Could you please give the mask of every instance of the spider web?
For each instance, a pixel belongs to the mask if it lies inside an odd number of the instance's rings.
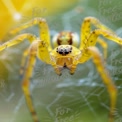
[[[37,111],[38,116],[42,122],[104,122],[108,120],[108,114],[110,109],[109,102],[109,95],[106,88],[103,83],[97,71],[95,66],[91,60],[84,64],[78,66],[75,73],[72,77],[67,70],[64,70],[62,76],[57,76],[54,71],[52,67],[41,62],[37,58],[37,61],[31,83],[31,90],[33,98],[34,105]],[[0,104],[0,118],[1,122],[32,122],[32,119],[28,111],[25,100],[24,96],[21,89],[21,82],[20,78],[18,74],[20,66],[21,61],[20,60],[22,53],[20,50],[24,50],[29,44],[25,40],[25,42],[7,50],[1,53],[1,58],[4,62],[1,61],[0,66],[4,66],[0,74],[2,74],[0,78],[0,87],[1,91],[0,96],[1,99]],[[86,1],[82,3],[82,2],[73,9],[66,13],[62,15],[58,15],[58,17],[47,17],[48,24],[51,30],[51,36],[52,36],[59,31],[66,30],[71,30],[77,32],[79,35],[81,22],[85,16],[96,16],[97,18],[104,19],[104,16],[99,15],[96,10],[89,6],[89,1]],[[121,107],[122,80],[121,73],[122,75],[121,64],[121,47],[116,44],[112,42],[107,42],[109,47],[113,47],[110,49],[108,49],[107,68],[110,72],[113,79],[118,89],[117,102],[117,106],[115,118],[115,122],[122,122],[122,105]],[[37,27],[34,27],[29,30],[24,30],[38,35],[38,33],[35,33],[35,30],[38,31]],[[118,28],[112,22],[106,22],[109,26],[113,28]],[[116,32],[120,37],[122,34],[122,29],[119,27]],[[103,51],[99,45],[98,46],[101,52]],[[7,79],[3,76],[8,76]],[[109,5],[110,3],[105,2]],[[86,12],[86,8],[88,8]],[[80,7],[83,6],[83,8]]]

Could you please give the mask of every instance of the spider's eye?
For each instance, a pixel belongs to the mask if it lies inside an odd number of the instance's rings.
[[[57,51],[56,52],[63,55],[66,55],[72,52],[72,46],[69,45],[65,46],[67,45],[62,45],[57,47]]]
[[[52,40],[52,43],[54,48],[60,45],[72,45],[76,47],[78,47],[79,43],[79,39],[77,34],[76,33],[64,31],[65,32],[62,32],[58,34],[56,34]]]

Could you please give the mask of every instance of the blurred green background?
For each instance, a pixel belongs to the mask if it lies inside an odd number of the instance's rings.
[[[91,59],[86,63],[78,66],[76,72],[72,77],[67,70],[64,70],[62,76],[57,76],[50,65],[47,65],[41,62],[37,58],[37,62],[35,67],[30,89],[31,89],[34,105],[37,111],[38,116],[42,122],[108,122],[109,107],[110,101],[108,92],[101,79]],[[64,2],[58,3],[52,2],[51,5],[56,4],[64,6],[59,9],[54,7],[54,12],[50,13],[49,9],[45,7],[36,6],[31,6],[31,3],[28,3],[29,8],[29,12],[22,13],[22,18],[16,22],[16,25],[20,25],[32,18],[37,16],[41,16],[47,19],[48,24],[50,28],[51,37],[58,32],[65,30],[69,30],[75,32],[80,33],[80,26],[84,18],[88,16],[92,16],[97,18],[103,23],[113,30],[122,38],[122,27],[121,29],[122,21],[122,0],[115,0],[80,0],[72,1],[69,5]],[[23,52],[29,45],[28,41],[24,41],[24,42],[20,44],[7,49],[4,51],[0,52],[0,110],[0,122],[33,122],[30,114],[27,107],[21,87],[22,80],[19,76],[19,70]],[[121,59],[122,55],[121,51],[122,49],[119,45],[104,38],[108,44],[108,48],[107,67],[110,72],[111,76],[115,83],[118,89],[117,102],[117,106],[115,118],[115,122],[122,122],[122,107],[121,103],[122,99],[121,97],[122,91],[122,63]],[[30,28],[21,32],[35,33],[38,37],[38,25]],[[13,38],[7,35],[3,37],[5,42],[8,39]],[[102,53],[103,52],[102,48],[98,45],[97,45]],[[16,27],[13,24],[12,27]]]

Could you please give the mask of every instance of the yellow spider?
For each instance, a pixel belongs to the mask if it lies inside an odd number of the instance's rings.
[[[122,45],[122,38],[117,37],[115,33],[111,31],[111,30],[101,23],[96,18],[92,17],[88,17],[84,19],[84,20],[81,27],[81,31],[80,40],[82,42],[78,44],[78,39],[76,34],[72,32],[64,31],[55,36],[52,41],[54,48],[54,50],[51,46],[49,29],[45,19],[41,18],[35,18],[27,23],[22,25],[23,26],[18,27],[10,32],[14,34],[20,31],[36,24],[38,24],[40,29],[40,36],[38,39],[35,35],[28,33],[21,34],[17,36],[9,41],[1,45],[0,46],[0,51],[1,51],[8,47],[12,46],[21,42],[25,39],[29,40],[31,44],[29,48],[24,53],[24,57],[22,61],[22,64],[21,73],[23,73],[23,67],[25,63],[25,57],[29,55],[28,61],[23,80],[22,85],[22,87],[26,100],[29,110],[30,111],[34,122],[39,122],[37,115],[32,102],[30,91],[29,92],[30,81],[35,63],[37,57],[42,61],[53,66],[54,69],[57,74],[60,75],[63,68],[68,68],[70,73],[70,74],[74,74],[76,68],[79,63],[84,63],[90,59],[92,57],[95,64],[99,73],[100,73],[102,79],[108,90],[108,92],[110,96],[110,111],[109,122],[113,122],[114,121],[114,117],[116,105],[117,90],[107,70],[106,70],[104,61],[99,51],[95,46],[98,41],[104,49],[104,58],[108,57],[107,56],[107,46],[105,42],[100,38],[98,38],[99,36],[100,35],[121,45]],[[93,24],[97,28],[94,30],[91,29],[91,24]]]

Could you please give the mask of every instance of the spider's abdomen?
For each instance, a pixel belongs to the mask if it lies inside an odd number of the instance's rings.
[[[78,35],[76,33],[65,31],[61,32],[60,33],[55,35],[52,41],[53,47],[56,47],[60,45],[72,45],[76,47],[78,47],[79,41]]]

